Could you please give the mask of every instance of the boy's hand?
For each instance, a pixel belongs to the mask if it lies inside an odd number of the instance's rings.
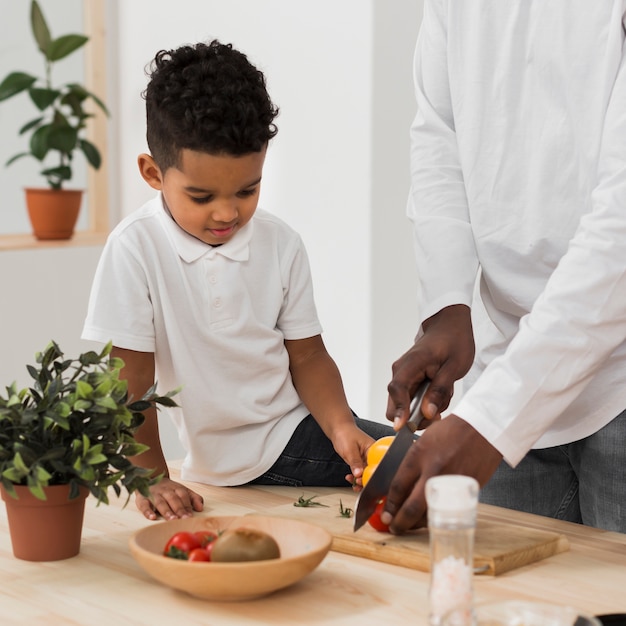
[[[351,474],[346,475],[347,482],[350,483],[355,491],[360,491],[362,488],[362,478],[363,470],[366,465],[366,456],[367,450],[375,440],[360,429],[353,422],[334,430],[330,438],[336,451],[349,466],[351,469]]]
[[[192,517],[194,511],[198,512],[202,511],[204,502],[201,496],[187,487],[168,478],[164,478],[157,484],[150,488],[151,498],[147,498],[136,492],[136,506],[148,520],[155,520],[160,516],[167,520]]]

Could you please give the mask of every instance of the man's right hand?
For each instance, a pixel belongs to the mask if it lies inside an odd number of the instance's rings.
[[[447,474],[460,474],[474,477],[482,487],[486,484],[496,470],[502,460],[502,454],[485,439],[469,424],[453,413],[430,426],[413,444],[399,468],[392,482],[386,499],[385,510],[381,516],[381,521],[390,526],[391,533],[400,534],[410,529],[427,525],[426,512],[425,486],[428,479],[433,476]]]

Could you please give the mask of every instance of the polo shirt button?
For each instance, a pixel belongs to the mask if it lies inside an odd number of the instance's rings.
[[[217,277],[215,275],[211,275],[209,279],[212,284],[218,283],[217,282]]]
[[[215,298],[214,301],[214,307],[217,308],[221,307],[222,302],[221,299],[222,298]]]

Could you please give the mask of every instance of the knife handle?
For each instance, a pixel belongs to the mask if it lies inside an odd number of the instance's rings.
[[[419,385],[411,402],[409,419],[407,423],[408,428],[414,433],[418,428],[423,419],[426,419],[421,410],[421,405],[422,401],[431,381],[426,377]]]

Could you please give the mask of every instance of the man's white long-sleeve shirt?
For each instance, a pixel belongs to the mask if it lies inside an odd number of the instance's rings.
[[[465,380],[467,389],[453,411],[485,436],[515,466],[530,448],[552,446],[577,440],[595,432],[626,408],[626,117],[625,0],[426,0],[414,67],[418,112],[411,130],[411,191],[408,212],[414,225],[422,321],[451,303],[471,305],[477,342],[477,360]]]

